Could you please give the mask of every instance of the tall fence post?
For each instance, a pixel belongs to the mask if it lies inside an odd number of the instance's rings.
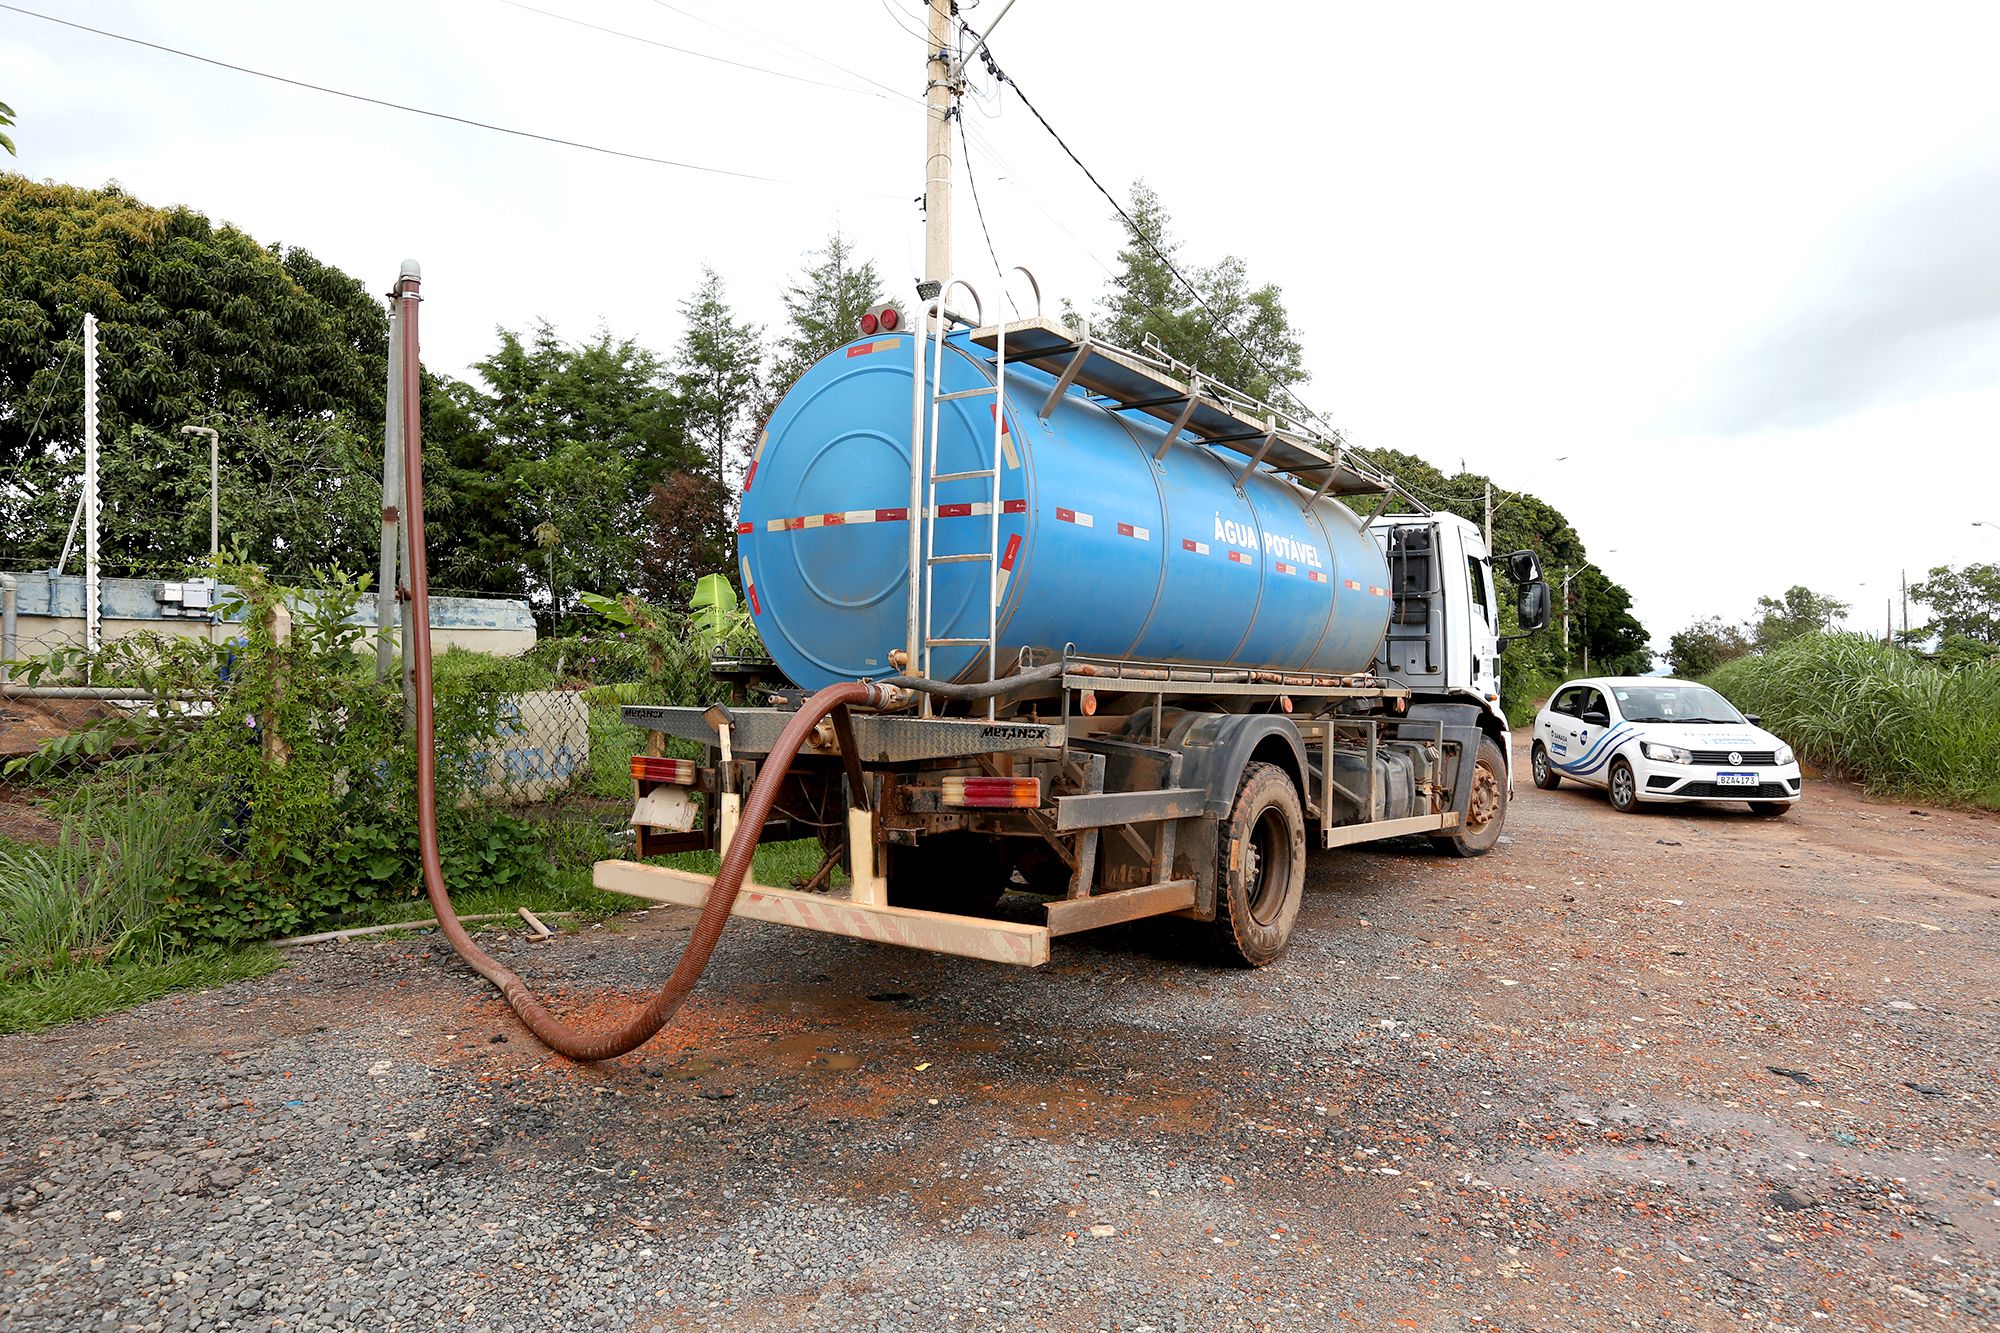
[[[99,554],[99,446],[98,323],[94,313],[86,313],[84,320],[84,452],[82,514],[85,550],[86,648],[93,660],[101,646],[101,596]]]
[[[395,645],[394,630],[400,626],[398,558],[402,496],[401,461],[401,345],[399,335],[399,299],[393,292],[389,298],[388,366],[381,504],[381,526],[376,602],[377,639],[376,646],[376,680],[386,682],[392,669]]]
[[[395,289],[396,314],[394,324],[399,351],[396,358],[397,390],[397,444],[399,461],[419,445],[421,404],[418,308],[420,302],[421,268],[415,259],[404,260]],[[412,603],[404,584],[412,567],[412,555],[408,547],[409,525],[401,519],[400,510],[397,526],[401,573],[396,591],[401,613],[403,664],[401,676],[404,730],[415,729],[414,635],[430,633],[430,625],[415,626]],[[398,486],[399,506],[404,487]]]

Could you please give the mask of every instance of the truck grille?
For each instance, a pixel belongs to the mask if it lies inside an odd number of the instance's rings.
[[[1770,766],[1776,763],[1774,751],[1766,750],[1760,751],[1692,750],[1694,764],[1736,767]],[[1740,755],[1740,760],[1732,762],[1731,753]]]

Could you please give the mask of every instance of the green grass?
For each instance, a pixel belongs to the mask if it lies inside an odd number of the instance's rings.
[[[1933,665],[1907,652],[1855,634],[1813,634],[1723,665],[1706,680],[1745,712],[1754,714],[1809,762],[1860,781],[1873,792],[2000,810],[2000,663],[1988,661],[1952,667]]]
[[[0,982],[0,1032],[31,1032],[137,1005],[173,992],[207,988],[262,976],[283,965],[283,959],[274,949],[253,949],[199,953],[166,958],[135,958],[115,961],[107,965],[81,964],[26,973]]]

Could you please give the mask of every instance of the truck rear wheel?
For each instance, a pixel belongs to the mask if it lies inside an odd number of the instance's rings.
[[[1000,853],[999,840],[966,833],[943,833],[926,837],[913,846],[892,845],[888,850],[887,891],[891,905],[933,912],[977,915],[991,911],[1002,895],[1012,875],[1012,860]]]
[[[1302,902],[1306,855],[1304,818],[1298,791],[1284,770],[1269,763],[1248,764],[1218,845],[1217,912],[1211,926],[1214,951],[1227,963],[1248,967],[1263,966],[1279,956],[1288,941]]]
[[[1508,806],[1508,783],[1505,757],[1498,743],[1489,736],[1482,735],[1476,754],[1472,787],[1465,816],[1459,828],[1434,840],[1454,856],[1470,858],[1483,855],[1497,843],[1502,831]]]

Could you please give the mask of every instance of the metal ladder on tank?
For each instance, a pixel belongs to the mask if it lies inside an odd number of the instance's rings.
[[[960,279],[951,279],[923,307],[914,346],[912,441],[909,623],[912,669],[916,675],[931,679],[933,649],[940,647],[983,647],[988,681],[997,678],[997,619],[1000,588],[998,542],[1002,503],[1000,477],[1004,455],[1006,358],[1004,325],[999,338],[993,383],[946,393],[941,390],[945,337],[952,320],[945,303],[954,290],[962,287],[974,301],[977,322],[983,322],[983,306],[974,287]],[[943,402],[991,395],[993,402],[993,441],[987,467],[951,472],[937,471],[940,406]],[[933,621],[933,576],[938,565],[981,563],[987,568],[986,631],[983,637],[937,635]],[[987,543],[983,550],[937,555],[938,486],[968,480],[986,481]],[[921,695],[921,716],[933,715],[933,697]],[[996,699],[986,700],[986,717],[996,717]],[[925,364],[927,350],[931,361],[928,376]]]

